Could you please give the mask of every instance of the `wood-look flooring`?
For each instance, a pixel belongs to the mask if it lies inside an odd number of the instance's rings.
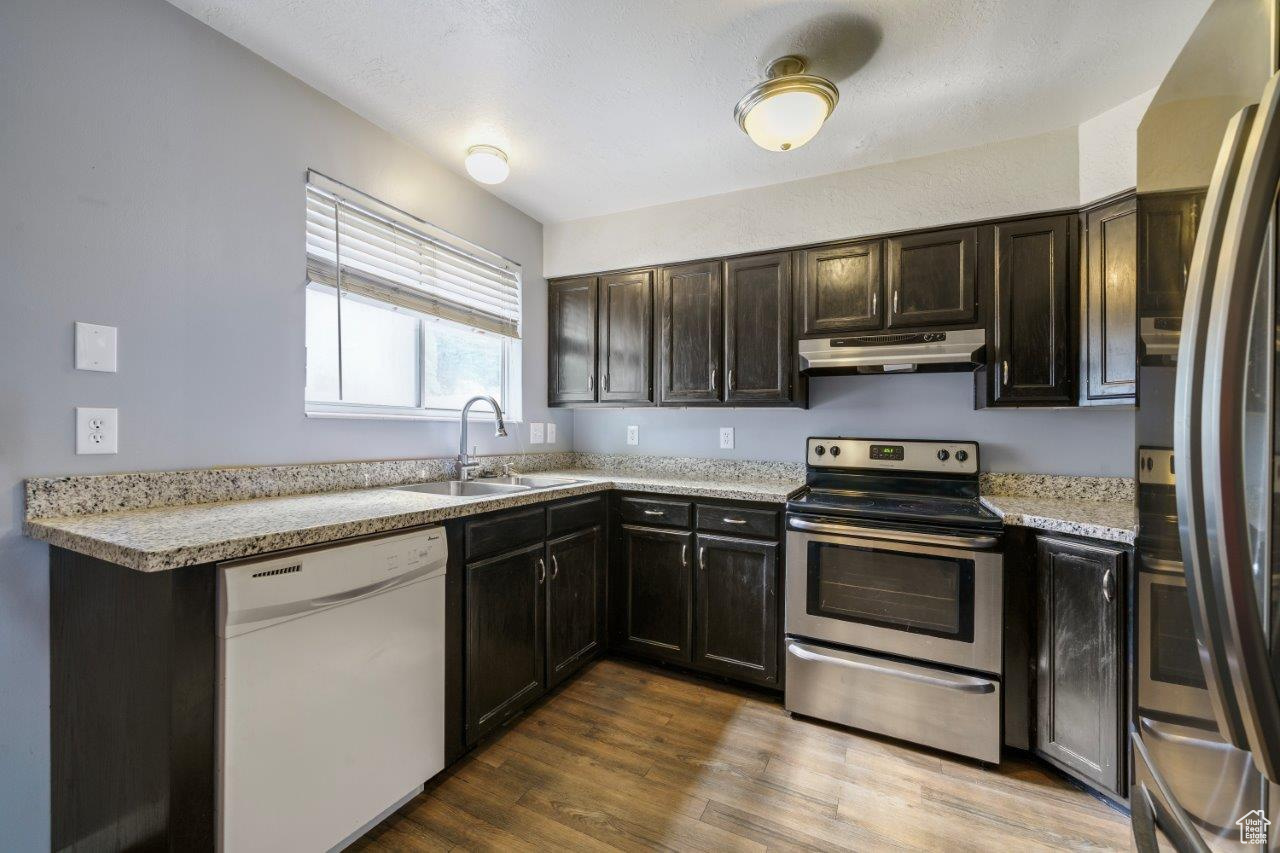
[[[778,701],[765,695],[703,682],[634,663],[603,659],[480,747],[354,845],[356,851],[535,850],[950,850],[1129,849],[1128,819],[1033,761],[1008,757],[996,770],[929,750],[788,716]]]

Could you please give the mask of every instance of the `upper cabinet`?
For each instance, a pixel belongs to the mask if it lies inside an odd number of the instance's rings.
[[[1139,259],[1142,272],[1139,297],[1142,315],[1147,316],[1181,316],[1198,222],[1205,194],[1184,192],[1155,195],[1144,195],[1139,204]]]
[[[800,296],[800,334],[806,336],[820,336],[856,331],[881,329],[883,322],[883,293],[882,241],[874,240],[818,249],[803,250],[796,253],[797,288]]]
[[[1081,404],[1117,401],[1132,404],[1136,394],[1137,350],[1136,296],[1137,292],[1138,220],[1136,200],[1131,197],[1086,211],[1083,217],[1085,229],[1081,287],[1083,336],[1081,350]]]
[[[652,401],[653,270],[643,270],[599,276],[599,356],[598,360],[599,388],[597,399],[601,402],[641,404]]]
[[[551,282],[548,288],[549,325],[548,380],[549,403],[556,404],[594,401],[596,397],[595,377],[597,356],[597,279],[593,276]]]
[[[722,264],[716,260],[663,268],[659,272],[658,300],[659,330],[658,358],[659,364],[658,403],[663,404],[696,404],[714,403],[721,399],[724,376],[723,365],[723,287]]]
[[[1071,337],[1070,292],[1074,282],[1072,255],[1075,216],[1061,215],[991,225],[995,317],[992,329],[987,375],[987,405],[1067,405],[1074,402]],[[979,404],[985,402],[980,391]]]
[[[977,228],[961,228],[898,236],[885,240],[886,278],[889,303],[886,327],[890,329],[972,324],[978,321],[977,282]]]
[[[725,322],[724,327],[726,381],[724,399],[728,403],[787,404],[792,400],[794,347],[791,331],[792,265],[790,253],[783,252],[731,259],[724,264],[725,296]]]

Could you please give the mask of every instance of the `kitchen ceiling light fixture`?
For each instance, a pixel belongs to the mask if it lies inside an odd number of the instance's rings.
[[[805,73],[806,61],[798,56],[790,55],[774,60],[767,69],[767,79],[754,87],[736,104],[734,116],[741,129],[759,146],[769,151],[788,151],[802,146],[815,136],[834,109],[839,99],[838,87],[825,78]]]
[[[510,170],[506,153],[497,147],[486,145],[474,145],[468,149],[465,161],[465,167],[472,178],[478,182],[485,184],[497,184],[502,182],[508,177]]]

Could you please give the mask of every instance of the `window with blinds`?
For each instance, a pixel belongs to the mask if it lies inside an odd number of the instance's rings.
[[[307,334],[307,411],[312,414],[347,414],[361,416],[412,417],[455,414],[476,393],[493,395],[513,419],[518,419],[521,270],[517,264],[311,170],[306,183]]]

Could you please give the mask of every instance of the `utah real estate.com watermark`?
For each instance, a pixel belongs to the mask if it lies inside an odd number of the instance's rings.
[[[1268,828],[1271,823],[1260,808],[1247,813],[1240,818],[1236,822],[1240,832],[1240,843],[1248,845],[1265,845],[1267,840]]]

